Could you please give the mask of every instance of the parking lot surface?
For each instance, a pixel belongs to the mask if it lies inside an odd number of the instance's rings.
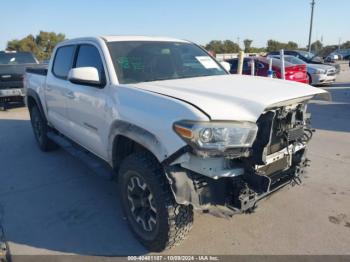
[[[48,153],[41,152],[35,143],[30,124],[28,112],[25,108],[13,108],[6,112],[0,112],[0,222],[2,226],[12,254],[47,254],[114,255],[142,255],[148,253],[134,238],[129,230],[121,212],[115,183],[96,173],[84,163],[61,149]],[[237,215],[230,219],[223,219],[205,215],[196,215],[194,227],[187,240],[179,246],[165,252],[163,254],[350,254],[350,70],[346,64],[342,64],[342,70],[336,83],[330,87],[324,87],[332,94],[333,102],[312,100],[309,107],[313,117],[313,126],[317,129],[309,149],[309,157],[312,162],[303,184],[299,186],[288,187],[273,195],[266,201],[261,202],[255,213],[247,215]]]

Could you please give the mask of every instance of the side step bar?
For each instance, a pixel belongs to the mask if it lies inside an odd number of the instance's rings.
[[[48,138],[50,139],[71,155],[75,157],[81,161],[94,171],[97,175],[105,178],[110,180],[114,180],[113,179],[115,175],[111,167],[105,161],[91,153],[84,148],[62,135],[57,133],[53,131],[47,133]]]

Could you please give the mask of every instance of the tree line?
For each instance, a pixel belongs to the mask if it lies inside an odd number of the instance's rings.
[[[31,34],[21,39],[16,39],[8,41],[6,49],[10,51],[26,51],[31,52],[41,61],[50,58],[53,50],[56,45],[66,39],[65,35],[61,33],[49,32],[41,31],[35,36]]]
[[[60,33],[40,31],[36,36],[31,34],[21,39],[16,39],[12,40],[7,43],[7,50],[20,51],[27,51],[31,52],[41,61],[50,58],[50,57],[55,46],[60,42],[66,39],[65,34]],[[212,40],[203,47],[207,50],[218,54],[221,53],[236,53],[242,50],[248,53],[256,53],[278,51],[282,49],[289,50],[307,50],[307,48],[299,47],[297,43],[290,41],[286,43],[281,42],[271,39],[267,41],[266,47],[261,47],[261,48],[252,46],[253,40],[249,39],[245,39],[243,42],[243,48],[240,47],[239,44],[231,40]],[[338,49],[338,45],[331,45],[323,46],[322,42],[318,40],[311,44],[311,49],[314,53],[323,57],[327,56],[330,53]],[[350,41],[346,41],[339,47],[342,49],[350,49]]]
[[[243,42],[243,49],[236,43],[230,40],[226,40],[222,41],[218,40],[213,40],[203,47],[207,50],[211,51],[215,53],[236,53],[242,50],[247,53],[256,53],[267,52],[278,51],[282,49],[287,50],[303,50],[307,51],[309,49],[306,47],[301,47],[296,43],[292,41],[288,41],[287,43],[281,42],[271,39],[267,41],[266,47],[258,48],[252,46],[253,40],[245,39]],[[317,40],[311,44],[311,51],[315,54],[324,57],[335,51],[340,47],[340,49],[350,49],[350,41],[346,41],[340,45],[328,45],[324,46],[321,41]]]

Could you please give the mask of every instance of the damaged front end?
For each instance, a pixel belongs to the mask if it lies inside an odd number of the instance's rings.
[[[200,147],[192,144],[189,151],[184,153],[171,163],[165,165],[166,173],[176,200],[179,204],[192,205],[196,209],[222,216],[230,216],[236,213],[245,213],[253,211],[256,207],[258,201],[288,184],[293,183],[299,184],[308,162],[306,155],[306,145],[313,135],[309,125],[311,116],[306,112],[306,102],[293,105],[267,109],[259,118],[256,123],[256,134],[252,134],[253,127],[245,133],[244,141],[248,141],[254,135],[253,142],[247,147],[231,147],[224,150],[204,150]],[[190,132],[185,135],[191,136]]]

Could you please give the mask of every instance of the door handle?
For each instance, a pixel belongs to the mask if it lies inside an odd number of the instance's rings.
[[[74,99],[75,97],[74,92],[72,91],[67,91],[66,93],[65,91],[65,96],[70,99]]]

